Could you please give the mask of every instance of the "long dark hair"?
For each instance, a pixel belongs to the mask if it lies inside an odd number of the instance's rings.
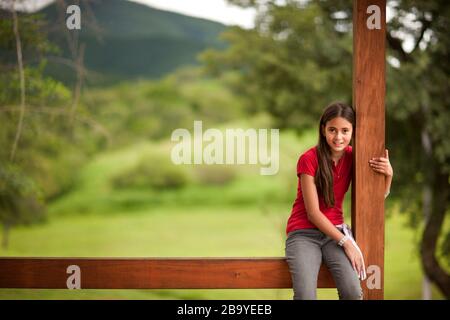
[[[315,183],[319,193],[322,195],[325,203],[328,207],[333,207],[335,203],[333,187],[333,173],[332,166],[331,151],[322,129],[325,128],[327,122],[337,117],[342,117],[351,123],[354,129],[355,127],[355,113],[352,107],[344,103],[339,102],[335,102],[326,107],[321,117],[319,125],[319,139],[317,147],[318,165],[318,169],[315,176]]]

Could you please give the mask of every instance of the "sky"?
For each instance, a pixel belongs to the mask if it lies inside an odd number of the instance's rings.
[[[152,6],[152,7],[175,12],[191,16],[198,17],[220,22],[229,25],[238,25],[245,28],[250,28],[254,25],[253,22],[255,14],[255,9],[243,9],[239,7],[230,5],[224,0],[129,0],[131,1]],[[55,0],[25,0],[24,2],[28,10],[34,11],[39,9],[54,1]],[[7,0],[0,0],[0,3],[9,1]]]
[[[190,1],[182,0],[131,0],[131,1],[150,5],[154,7],[184,14],[192,16],[204,18],[215,21],[221,22],[228,25],[238,25],[247,28],[253,27],[253,22],[255,14],[255,9],[243,9],[239,7],[230,5],[224,0],[188,0]]]

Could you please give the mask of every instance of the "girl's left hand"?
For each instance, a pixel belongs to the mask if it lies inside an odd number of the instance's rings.
[[[381,173],[388,177],[392,177],[393,175],[393,170],[389,160],[389,156],[387,148],[385,151],[385,157],[373,158],[369,161],[369,163],[372,169],[377,172]]]

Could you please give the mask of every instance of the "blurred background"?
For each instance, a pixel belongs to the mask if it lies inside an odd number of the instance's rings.
[[[229,0],[154,1],[98,0],[94,1],[34,0],[0,0],[0,256],[85,257],[263,257],[284,256],[285,227],[297,189],[296,166],[299,155],[316,144],[318,120],[325,106],[336,99],[352,104],[352,1]],[[426,1],[399,0],[387,2],[387,52],[386,143],[395,172],[391,193],[386,202],[385,299],[450,299],[450,242],[449,201],[450,143],[448,125],[450,109],[449,2],[444,0]],[[172,130],[183,127],[192,132],[194,119],[203,121],[203,128],[280,128],[280,170],[275,176],[259,175],[259,165],[174,165],[170,160]],[[0,289],[0,299],[293,299],[291,290],[23,290]],[[66,25],[68,4],[80,5],[81,30],[69,30]],[[319,299],[337,299],[336,289],[319,289]],[[345,204],[346,223],[350,223],[350,194]]]

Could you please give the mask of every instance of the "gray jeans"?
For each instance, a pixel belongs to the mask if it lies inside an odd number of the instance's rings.
[[[316,296],[317,282],[319,270],[323,260],[332,274],[338,290],[339,299],[346,300],[358,300],[362,299],[362,291],[360,281],[349,260],[342,247],[338,246],[336,242],[318,229],[301,229],[290,232],[287,237],[285,250],[287,261],[292,279],[294,294],[294,300],[315,300]]]

